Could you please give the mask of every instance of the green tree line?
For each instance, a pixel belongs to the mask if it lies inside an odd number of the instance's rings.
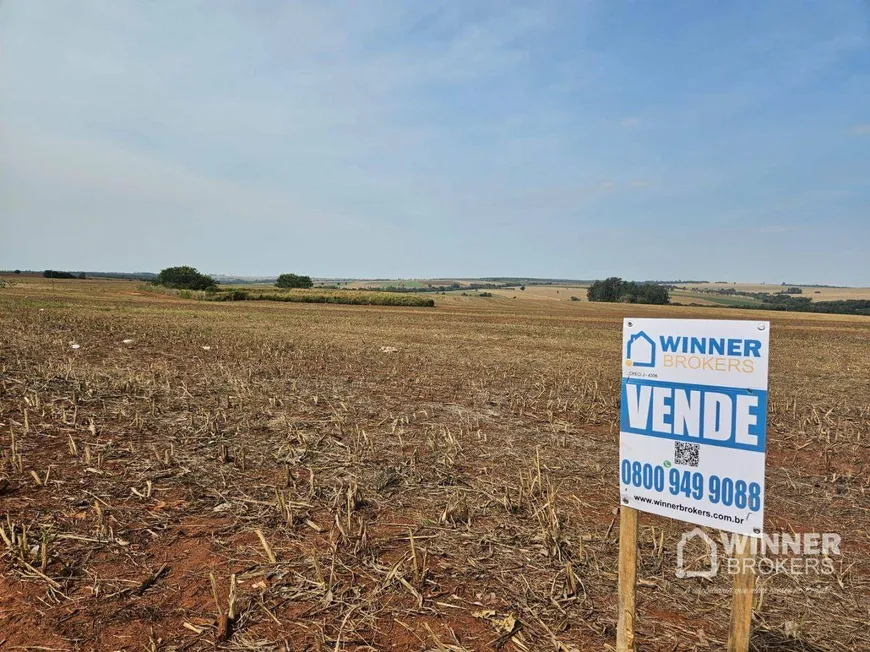
[[[603,280],[597,280],[587,289],[587,297],[590,302],[619,302],[664,305],[669,303],[670,299],[668,288],[657,283],[625,281],[618,277],[610,277]]]

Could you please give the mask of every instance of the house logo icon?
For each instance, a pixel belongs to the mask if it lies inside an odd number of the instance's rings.
[[[685,578],[700,577],[709,579],[715,577],[718,572],[719,567],[718,562],[718,549],[715,541],[699,528],[695,528],[694,530],[683,533],[680,541],[677,546],[677,559],[676,576],[681,579]],[[710,567],[706,570],[685,570],[684,561],[685,547],[687,543],[697,538],[702,539],[707,548],[710,561]]]
[[[638,333],[631,335],[627,342],[626,349],[626,365],[630,366],[645,367],[654,367],[656,359],[656,345],[652,338],[647,335],[644,331],[639,331]]]

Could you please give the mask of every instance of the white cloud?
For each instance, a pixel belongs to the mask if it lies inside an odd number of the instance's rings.
[[[854,128],[853,131],[854,134],[860,136],[865,136],[870,135],[870,124],[862,124],[864,125],[859,125]]]

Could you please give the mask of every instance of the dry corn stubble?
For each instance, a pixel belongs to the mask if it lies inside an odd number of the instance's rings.
[[[97,281],[48,284],[33,281],[0,291],[0,499],[2,503],[2,587],[6,644],[114,650],[124,643],[154,649],[206,649],[217,641],[234,649],[436,649],[601,649],[612,641],[616,610],[616,470],[620,324],[624,315],[750,318],[747,312],[443,297],[435,309],[254,303],[210,304],[136,293],[136,284]],[[870,433],[868,319],[764,313],[773,323],[767,502],[771,529],[842,533],[843,564],[830,576],[777,576],[761,579],[753,643],[758,650],[864,650],[868,578],[868,437]],[[675,548],[684,525],[642,515],[640,537],[639,640],[643,650],[723,647],[728,599],[727,580],[698,584],[673,577]]]

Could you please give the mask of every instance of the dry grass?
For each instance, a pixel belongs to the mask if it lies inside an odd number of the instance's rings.
[[[555,301],[571,301],[571,297],[574,296],[580,301],[584,302],[588,301],[587,296],[587,286],[563,285],[528,285],[524,291],[517,288],[507,290],[503,289],[489,290],[495,295],[525,300],[533,299]]]
[[[612,645],[616,613],[617,397],[622,316],[752,317],[745,311],[438,297],[434,309],[261,303],[212,304],[137,293],[133,282],[48,282],[32,279],[0,290],[0,548],[0,645],[109,650],[254,649],[271,650],[590,650]],[[870,391],[870,320],[840,316],[762,314],[774,322],[767,494],[768,529],[842,532],[843,563],[832,576],[776,576],[762,580],[753,643],[756,650],[867,650]],[[643,650],[722,649],[727,615],[727,581],[676,580],[673,559],[682,524],[643,515],[640,540],[639,641]]]

